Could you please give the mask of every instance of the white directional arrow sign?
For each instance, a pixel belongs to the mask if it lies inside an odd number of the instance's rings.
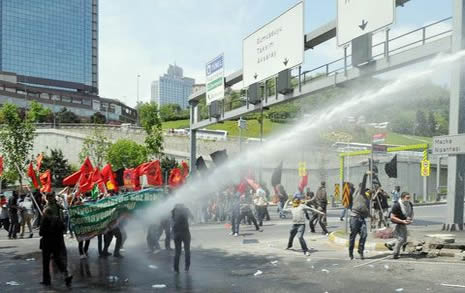
[[[395,16],[395,0],[338,0],[338,5],[337,9],[338,13],[337,22],[337,42],[340,47],[348,43],[354,39],[363,35],[380,29],[390,25],[394,22]]]
[[[286,69],[290,69],[303,63],[304,59],[304,2],[299,3],[269,23],[247,37],[243,41],[243,86],[246,87],[254,83],[262,81],[271,77]]]

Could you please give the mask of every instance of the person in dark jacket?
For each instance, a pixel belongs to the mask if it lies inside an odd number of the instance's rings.
[[[120,254],[120,251],[122,243],[122,235],[119,226],[115,227],[104,234],[104,247],[101,255],[100,256],[105,258],[106,257],[112,255],[112,254],[108,252],[108,250],[110,246],[113,239],[114,238],[116,238],[116,241],[113,253],[113,256],[119,258],[123,257],[124,256]]]
[[[359,190],[356,194],[352,204],[352,209],[350,217],[350,226],[349,251],[349,255],[350,259],[354,259],[353,252],[355,245],[355,240],[358,233],[360,235],[358,251],[359,255],[362,260],[364,259],[364,250],[365,244],[367,237],[367,232],[366,219],[370,214],[370,199],[370,193],[366,188],[367,174],[365,174],[362,182],[359,186]]]
[[[407,234],[408,236],[407,226],[413,222],[414,211],[413,210],[413,205],[411,202],[411,195],[407,192],[402,192],[400,199],[397,203],[395,203],[392,209],[391,216],[391,221],[397,224],[394,231],[394,235],[396,236],[396,240],[386,243],[385,246],[390,250],[394,250],[393,258],[398,260],[400,253],[401,246],[405,249],[405,245],[407,244]]]
[[[312,200],[309,201],[307,205],[312,206],[319,210],[322,213],[313,213],[313,215],[309,222],[311,231],[313,233],[315,233],[315,225],[317,221],[318,221],[322,229],[322,234],[328,235],[326,215],[327,203],[326,183],[322,180],[321,184]]]
[[[284,186],[280,184],[278,184],[275,189],[277,193],[278,199],[279,199],[278,206],[279,217],[282,218],[286,218],[285,212],[283,211],[285,204],[289,198],[285,189],[284,190]]]
[[[238,193],[234,193],[231,198],[231,233],[230,235],[237,237],[239,236],[239,230],[241,217],[240,204],[240,194]]]
[[[18,209],[18,193],[15,191],[13,191],[12,196],[9,198],[8,203],[8,208],[9,222],[10,220],[9,227],[9,233],[8,235],[9,239],[16,239],[19,228]]]
[[[64,274],[66,287],[71,287],[72,278],[67,269],[67,253],[63,235],[65,229],[65,225],[62,219],[54,214],[54,211],[50,208],[46,208],[41,222],[39,235],[42,237],[40,241],[40,248],[42,252],[43,275],[41,284],[48,286],[51,286],[50,267],[50,260],[52,255],[55,263],[60,271]]]
[[[182,247],[182,243],[184,245],[185,261],[185,271],[188,272],[190,268],[190,249],[191,235],[189,229],[189,224],[188,222],[189,218],[194,219],[189,209],[182,204],[176,204],[174,208],[171,213],[172,217],[175,248],[174,269],[175,273],[179,273],[179,264]]]

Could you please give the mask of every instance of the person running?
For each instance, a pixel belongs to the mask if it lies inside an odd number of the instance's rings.
[[[355,245],[355,240],[358,234],[360,235],[358,250],[359,255],[362,260],[364,259],[364,250],[365,244],[367,237],[367,231],[366,218],[370,216],[370,199],[370,194],[366,188],[367,173],[366,175],[365,173],[362,183],[360,183],[358,193],[357,191],[355,197],[353,200],[352,208],[350,218],[350,226],[349,249],[349,256],[351,260],[354,258],[353,253]]]
[[[300,236],[298,236],[301,247],[305,255],[308,256],[310,255],[307,245],[304,238],[306,216],[306,212],[313,210],[304,204],[298,196],[295,196],[292,202],[292,208],[288,208],[287,205],[284,208],[285,211],[290,211],[292,214],[292,224],[288,241],[287,250],[291,249],[293,245],[293,241],[298,232]]]
[[[69,275],[67,267],[67,253],[63,235],[65,229],[65,225],[62,219],[54,213],[56,212],[50,208],[46,208],[42,219],[39,233],[41,237],[40,244],[40,248],[42,252],[43,275],[41,284],[47,286],[51,286],[50,265],[51,255],[58,268],[63,274],[65,279],[65,283],[68,288],[71,287],[72,275]]]
[[[254,215],[253,216],[252,207],[252,200],[251,196],[246,193],[241,197],[240,208],[240,217],[239,222],[246,218],[249,220],[254,224],[256,231],[262,232],[264,230],[261,230]]]
[[[330,233],[327,229],[326,211],[327,207],[327,195],[325,186],[326,182],[322,181],[320,186],[317,191],[315,197],[308,203],[314,206],[322,213],[313,213],[313,215],[309,222],[312,233],[315,233],[315,227],[316,221],[318,221],[322,230],[322,235],[327,235]]]
[[[411,195],[407,192],[402,192],[400,199],[392,208],[391,218],[392,222],[397,224],[394,230],[394,235],[396,236],[396,240],[384,244],[390,250],[394,250],[393,257],[394,259],[398,259],[400,254],[400,249],[405,247],[407,240],[408,233],[407,226],[413,222],[414,211],[413,210],[413,205],[411,202]]]
[[[189,209],[180,203],[181,204],[176,204],[174,208],[171,212],[172,219],[173,223],[173,229],[175,248],[174,267],[174,271],[179,274],[179,264],[182,247],[182,245],[184,246],[185,260],[185,271],[188,272],[190,268],[190,249],[191,235],[189,229],[189,218],[194,219]]]

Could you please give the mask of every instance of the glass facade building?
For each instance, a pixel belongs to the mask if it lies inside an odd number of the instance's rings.
[[[174,65],[169,65],[167,73],[162,76],[160,76],[158,81],[154,81],[151,87],[152,91],[151,94],[152,100],[156,102],[160,106],[168,104],[177,104],[181,106],[181,108],[186,109],[188,106],[188,98],[192,93],[193,87],[196,81],[192,78],[186,77],[183,76],[183,70],[181,67]]]
[[[0,70],[4,72],[11,72],[25,77],[21,80],[27,84],[34,84],[33,78],[61,81],[81,84],[95,88],[94,93],[98,90],[98,0],[0,0]],[[54,84],[57,88],[60,84]],[[31,81],[27,81],[29,76]]]

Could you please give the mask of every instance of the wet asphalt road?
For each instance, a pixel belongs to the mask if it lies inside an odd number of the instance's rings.
[[[129,238],[125,245],[124,258],[120,259],[111,256],[106,259],[97,258],[96,241],[92,241],[88,260],[80,260],[77,253],[77,243],[73,240],[67,240],[69,266],[74,276],[72,292],[277,292],[464,292],[459,289],[446,288],[440,284],[444,283],[465,285],[463,277],[465,270],[465,263],[446,258],[434,259],[418,259],[407,255],[399,261],[392,261],[389,256],[382,252],[369,252],[367,260],[348,260],[346,250],[329,243],[325,236],[306,233],[307,244],[312,248],[312,256],[306,257],[301,253],[297,238],[294,243],[295,251],[284,251],[288,234],[289,220],[277,220],[265,224],[264,232],[257,232],[249,226],[242,226],[241,236],[236,238],[228,235],[229,229],[223,224],[209,224],[192,227],[192,265],[190,273],[175,274],[172,270],[173,251],[162,250],[155,254],[146,253],[144,232],[138,223],[127,227]],[[38,239],[7,240],[3,231],[0,234],[0,292],[67,292],[60,275],[54,275],[52,288],[45,288],[40,285],[41,275],[40,251],[38,249]],[[436,216],[427,209],[417,211],[425,222],[437,225]],[[329,219],[330,225],[334,230],[340,226],[337,217],[338,212],[331,212]],[[18,286],[7,285],[8,280],[18,282]],[[167,286],[159,289],[151,287],[158,284]],[[255,276],[258,270],[263,273]]]

